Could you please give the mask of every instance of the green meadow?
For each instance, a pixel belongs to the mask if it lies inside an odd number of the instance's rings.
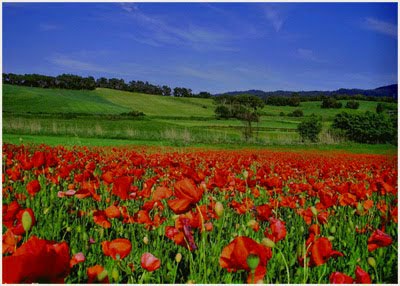
[[[158,144],[157,142],[167,145],[178,146],[196,146],[219,145],[227,147],[235,145],[248,146],[292,146],[297,145],[305,147],[296,131],[296,129],[302,118],[290,117],[286,115],[297,109],[301,109],[306,117],[315,114],[323,119],[323,130],[320,136],[320,145],[339,146],[346,146],[350,144],[331,137],[328,130],[335,114],[343,111],[357,113],[368,111],[375,112],[377,102],[361,101],[359,109],[353,110],[344,108],[338,109],[320,109],[321,102],[302,102],[299,107],[279,106],[272,106],[266,105],[261,111],[262,116],[260,122],[254,125],[254,134],[250,141],[245,142],[242,135],[244,123],[236,119],[220,120],[216,118],[214,112],[215,106],[212,99],[190,98],[178,98],[127,92],[101,88],[92,91],[79,90],[48,89],[8,85],[3,85],[3,141],[14,140],[21,138],[56,138],[75,138],[71,140],[122,140],[133,143],[142,142],[146,145]],[[144,116],[135,117],[122,115],[132,111],[143,112]],[[343,107],[347,102],[342,100]],[[24,139],[31,143],[32,139]],[[64,139],[60,139],[61,145]]]

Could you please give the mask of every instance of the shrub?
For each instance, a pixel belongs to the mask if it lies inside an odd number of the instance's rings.
[[[285,116],[285,113],[281,111],[279,115],[280,116]]]
[[[297,126],[297,130],[301,137],[303,142],[306,140],[310,140],[312,142],[317,142],[319,133],[322,131],[322,123],[321,118],[319,118],[313,114],[310,117],[306,118]]]
[[[223,105],[218,105],[215,110],[215,115],[216,113],[217,118],[231,118],[232,116],[232,114],[230,110],[227,106]]]
[[[295,110],[291,113],[288,114],[288,116],[293,117],[303,117],[304,115],[302,110],[298,109]]]
[[[133,117],[135,117],[144,116],[145,114],[144,113],[140,111],[132,110],[132,111],[124,113],[119,114],[122,116]]]
[[[340,108],[342,107],[342,103],[337,101],[336,99],[329,97],[328,98],[324,98],[322,101],[321,108]]]
[[[391,143],[395,144],[397,139],[397,129],[395,125],[395,119],[381,113],[375,113],[367,112],[364,114],[351,114],[343,112],[336,115],[333,121],[332,128],[341,130],[349,140],[361,143]]]
[[[358,109],[359,107],[359,102],[354,100],[349,101],[347,102],[345,107],[351,109]]]

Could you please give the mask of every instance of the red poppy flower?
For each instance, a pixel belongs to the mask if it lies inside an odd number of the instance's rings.
[[[336,251],[332,249],[332,245],[330,241],[326,238],[322,237],[314,241],[312,245],[310,250],[311,254],[310,266],[318,266],[323,264],[327,262],[328,259],[332,257],[342,256],[344,255],[340,252]]]
[[[267,221],[271,215],[272,214],[272,210],[269,205],[265,204],[263,205],[257,206],[256,209],[257,215],[257,219],[261,220],[262,221]]]
[[[230,244],[223,249],[220,258],[219,263],[222,268],[226,268],[229,272],[234,271],[242,270],[251,271],[247,263],[247,259],[250,254],[257,255],[259,258],[259,263],[255,270],[254,282],[264,279],[263,278],[266,273],[266,266],[269,260],[272,256],[271,249],[263,245],[258,243],[252,239],[247,237],[239,236],[234,239]],[[251,273],[248,277],[248,282],[251,281]]]
[[[12,229],[8,229],[6,233],[2,235],[2,253],[5,254],[5,253],[10,254],[14,253],[15,250],[19,241],[23,238],[19,235],[15,235],[11,230]]]
[[[122,238],[118,238],[111,241],[112,242],[106,241],[102,242],[102,248],[104,255],[109,256],[111,256],[115,261],[117,258],[117,254],[119,257],[119,259],[122,259],[129,255],[131,251],[132,247],[131,242],[127,239]]]
[[[2,221],[4,225],[8,228],[11,228],[14,224],[15,219],[17,214],[21,208],[17,201],[14,201],[7,205],[5,203],[3,206],[3,210],[2,215],[3,213],[3,219]]]
[[[161,262],[159,259],[150,253],[144,253],[141,258],[141,264],[142,268],[150,272],[157,270],[159,267],[160,269]]]
[[[70,261],[70,265],[71,269],[74,265],[81,263],[85,261],[85,257],[83,253],[81,252],[74,254]]]
[[[264,234],[265,236],[269,238],[275,242],[277,242],[285,238],[286,236],[286,232],[285,223],[278,219],[270,217],[272,218],[269,219],[270,225],[270,229],[267,229]]]
[[[109,218],[119,218],[121,216],[121,212],[120,212],[119,208],[113,205],[111,206],[106,208],[105,211],[105,215]]]
[[[91,267],[87,268],[88,283],[100,282],[101,283],[109,283],[109,279],[107,273],[102,265],[96,265]]]
[[[43,152],[37,151],[36,151],[33,156],[32,159],[33,164],[35,168],[38,168],[44,165],[45,163],[45,156]]]
[[[119,178],[114,181],[113,189],[112,190],[112,194],[113,194],[119,197],[123,200],[127,200],[129,197],[130,190],[133,179],[133,178],[125,176]]]
[[[368,240],[368,251],[370,251],[370,252],[380,247],[384,247],[389,246],[392,242],[393,241],[392,239],[389,235],[378,229],[374,231]]]
[[[355,272],[356,277],[356,281],[354,281],[358,284],[371,284],[372,282],[372,281],[369,274],[360,267],[357,265]]]
[[[38,192],[39,192],[41,188],[40,184],[38,180],[32,180],[34,181],[29,182],[26,187],[27,190],[30,195],[33,196]]]
[[[340,272],[335,272],[331,274],[329,280],[331,284],[352,284],[353,282],[353,278]]]
[[[201,188],[197,188],[195,184],[189,179],[185,178],[185,179],[179,181],[175,183],[174,188],[174,194],[176,198],[168,201],[168,206],[172,209],[174,213],[179,214],[184,213],[191,209],[197,202],[199,202],[203,194],[203,190]]]
[[[64,282],[64,278],[69,274],[69,264],[70,260],[69,253],[69,247],[65,242],[61,243],[55,243],[32,236],[28,241],[15,251],[13,255],[5,257],[3,257],[3,283],[33,283],[42,282],[57,283]]]
[[[184,233],[176,228],[171,226],[167,226],[165,230],[165,236],[172,240],[178,245],[185,247],[186,245]]]
[[[172,196],[172,192],[169,188],[165,187],[157,187],[153,193],[152,198],[153,201],[157,201],[163,199],[170,198],[168,197]]]
[[[108,220],[105,212],[100,210],[96,210],[98,211],[93,212],[93,218],[94,222],[104,228],[109,228],[111,227],[111,223]]]

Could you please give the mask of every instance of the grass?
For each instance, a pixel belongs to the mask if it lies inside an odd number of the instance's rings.
[[[263,146],[251,144],[231,145],[233,144],[209,144],[191,143],[184,146],[180,143],[166,140],[161,141],[147,140],[106,139],[100,138],[91,138],[68,136],[54,136],[10,134],[3,134],[3,143],[34,145],[44,143],[51,146],[57,146],[62,145],[71,147],[74,146],[129,146],[133,147],[138,146],[146,146],[167,147],[172,146],[181,150],[189,148],[196,148],[222,150],[259,149],[281,151],[306,151],[345,152],[357,154],[376,154],[393,156],[397,155],[397,147],[389,144],[379,144],[373,145],[369,144],[347,143],[341,143],[332,145],[314,144],[266,145]]]
[[[144,94],[136,93],[100,88],[92,91],[80,90],[46,89],[10,85],[3,85],[3,111],[11,113],[24,113],[28,112],[35,113],[43,112],[56,113],[62,112],[66,113],[70,112],[81,113],[104,114],[117,114],[134,110],[144,112],[147,116],[178,117],[200,117],[211,119],[214,115],[214,105],[212,99],[189,98],[178,98]],[[301,102],[300,107],[278,106],[265,106],[262,111],[265,115],[274,117],[283,112],[287,114],[296,109],[303,110],[305,117],[313,113],[324,118],[322,120],[332,120],[335,114],[343,111],[359,113],[363,113],[366,111],[375,111],[377,102],[359,101],[360,105],[359,109],[353,110],[344,108],[338,109],[320,109],[321,102]],[[284,121],[289,121],[298,122],[298,119],[284,117]],[[347,101],[343,100],[343,107]],[[394,102],[389,104],[396,105]]]
[[[243,122],[235,119],[223,120],[216,119],[214,115],[214,105],[212,99],[184,98],[177,98],[126,92],[101,88],[91,91],[32,88],[11,85],[3,85],[3,133],[16,135],[57,136],[69,138],[117,139],[139,141],[160,141],[175,145],[213,144],[238,145],[248,144],[242,138]],[[287,107],[265,106],[259,123],[253,125],[256,132],[250,144],[262,146],[267,145],[302,145],[296,129],[302,118],[287,117],[286,115],[296,109],[302,109],[306,117],[313,113],[323,118],[323,126],[324,130],[321,136],[321,144],[334,145],[328,148],[334,149],[339,142],[330,137],[327,132],[335,114],[342,111],[360,113],[367,111],[375,111],[377,102],[360,101],[360,106],[359,110],[339,109],[320,109],[320,102],[302,102],[299,107]],[[144,112],[146,116],[139,118],[127,118],[119,115],[133,110]],[[285,115],[279,116],[282,111]],[[342,101],[344,106],[346,101]]]

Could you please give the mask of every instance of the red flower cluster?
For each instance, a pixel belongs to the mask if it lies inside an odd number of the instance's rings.
[[[241,236],[236,238],[227,246],[223,249],[220,258],[219,263],[222,268],[225,268],[229,271],[236,271],[241,270],[250,271],[250,268],[247,262],[248,255],[254,255],[259,257],[259,263],[255,269],[254,282],[257,282],[263,279],[267,271],[266,267],[269,260],[272,256],[271,249],[263,245],[256,242],[252,239],[244,236]],[[252,274],[249,274],[247,281],[251,282],[252,278]]]
[[[60,283],[64,282],[64,278],[69,274],[70,264],[69,247],[65,242],[61,243],[57,243],[37,238],[38,237],[33,236],[25,243],[14,252],[11,256],[3,257],[3,283],[31,283],[35,282]]]

